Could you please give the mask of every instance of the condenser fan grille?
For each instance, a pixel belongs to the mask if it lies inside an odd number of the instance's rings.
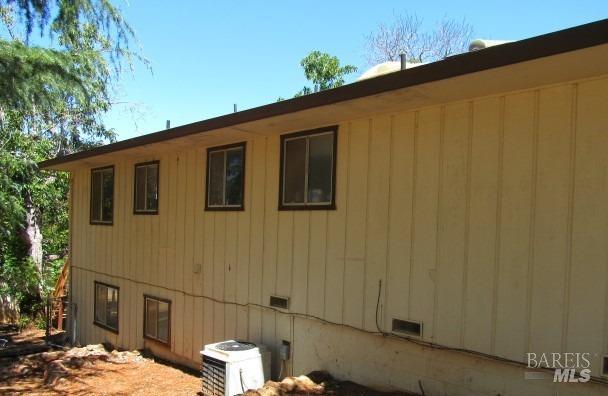
[[[216,345],[215,348],[216,348],[223,351],[244,351],[252,349],[256,347],[256,345],[252,343],[240,341],[231,341],[227,342],[224,342]]]

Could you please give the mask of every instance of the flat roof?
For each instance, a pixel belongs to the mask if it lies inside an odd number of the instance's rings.
[[[220,116],[128,139],[40,162],[39,165],[42,169],[87,158],[187,136],[299,111],[328,105],[422,84],[518,63],[608,43],[608,18],[599,21],[476,51],[451,56],[439,61],[349,84],[336,88]]]

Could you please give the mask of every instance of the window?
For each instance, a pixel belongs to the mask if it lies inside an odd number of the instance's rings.
[[[337,126],[281,136],[281,175],[279,193],[279,209],[283,210],[298,209],[335,209],[335,167]]]
[[[118,320],[119,298],[119,287],[109,285],[95,281],[94,284],[95,289],[94,310],[94,324],[106,329],[118,333]]]
[[[247,144],[243,143],[207,149],[207,175],[206,198],[206,210],[243,210],[245,149]]]
[[[158,214],[158,195],[159,173],[159,164],[158,160],[153,162],[143,163],[135,165],[134,208],[134,214]]]
[[[114,181],[114,166],[94,169],[91,172],[91,188],[90,211],[90,220],[91,224],[104,224],[111,225],[113,220],[113,203]]]
[[[144,321],[145,337],[168,344],[170,340],[170,311],[171,303],[170,301],[150,296],[144,296],[145,309],[144,310]]]

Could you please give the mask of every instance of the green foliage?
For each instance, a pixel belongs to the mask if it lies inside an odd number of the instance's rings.
[[[305,75],[307,79],[312,82],[315,89],[305,87],[295,95],[296,97],[309,94],[316,90],[320,91],[341,86],[345,83],[345,76],[358,70],[355,66],[351,65],[340,66],[340,62],[338,58],[329,54],[318,51],[313,51],[303,59],[300,64],[304,70]]]
[[[132,28],[123,19],[118,9],[107,0],[0,0],[0,22],[6,29],[0,29],[0,170],[0,284],[0,293],[10,294],[16,298],[23,313],[35,317],[42,307],[42,299],[53,287],[67,251],[69,227],[67,199],[69,188],[69,175],[59,172],[44,172],[38,169],[37,163],[45,159],[74,152],[114,140],[115,134],[104,125],[103,116],[112,106],[113,85],[125,69],[131,69],[134,59],[146,62],[137,51],[130,50],[130,44],[135,38]],[[27,210],[32,211],[30,200],[33,205],[43,236],[42,247],[45,259],[40,267],[28,255],[27,240],[23,237]],[[56,261],[49,257],[60,257]]]

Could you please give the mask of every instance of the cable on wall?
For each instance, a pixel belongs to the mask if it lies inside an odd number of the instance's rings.
[[[379,289],[376,310],[376,321],[377,331],[368,330],[344,323],[333,322],[317,316],[305,313],[289,312],[269,306],[251,302],[245,303],[241,303],[234,301],[228,301],[209,296],[190,293],[184,291],[153,284],[148,282],[135,280],[123,276],[113,275],[73,265],[73,268],[112,278],[120,279],[138,284],[161,289],[172,292],[180,293],[188,297],[200,298],[220,304],[231,305],[242,307],[255,307],[272,311],[279,314],[290,316],[294,318],[313,319],[322,323],[347,328],[367,334],[381,336],[392,339],[406,341],[421,346],[439,350],[449,351],[462,353],[504,363],[521,368],[529,368],[525,363],[464,348],[452,347],[418,339],[411,337],[382,331],[379,325],[378,318],[382,281],[379,282]],[[604,384],[608,384],[608,380],[595,376],[591,376],[589,382]],[[540,369],[550,371],[554,369],[542,367],[534,369],[536,370]]]

